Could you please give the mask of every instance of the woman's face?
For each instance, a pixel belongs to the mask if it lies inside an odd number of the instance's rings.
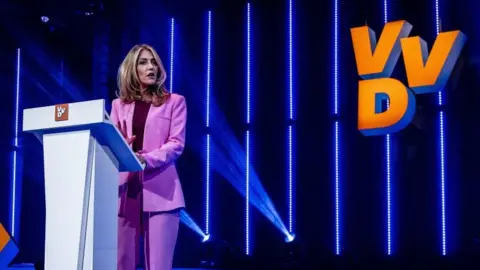
[[[148,50],[143,49],[140,53],[139,58],[137,64],[137,74],[141,83],[142,87],[146,87],[154,84],[157,80],[158,73],[159,67],[158,69],[158,64],[155,59],[151,52]]]

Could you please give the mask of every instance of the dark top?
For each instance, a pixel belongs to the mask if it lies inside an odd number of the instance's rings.
[[[133,113],[132,128],[132,134],[136,136],[132,146],[133,146],[133,151],[136,152],[143,149],[144,132],[147,116],[150,108],[150,104],[143,101],[135,101],[134,114]]]

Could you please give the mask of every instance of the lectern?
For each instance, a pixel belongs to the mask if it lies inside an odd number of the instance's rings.
[[[23,131],[35,134],[43,144],[43,152],[45,187],[46,222],[45,227],[45,269],[52,270],[92,270],[117,270],[117,238],[118,194],[119,172],[129,171],[131,172],[143,170],[143,166],[110,119],[105,110],[105,100],[93,100],[89,101],[27,109],[23,110]]]

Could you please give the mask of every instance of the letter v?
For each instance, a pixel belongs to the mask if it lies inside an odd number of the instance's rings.
[[[390,22],[385,25],[377,45],[375,32],[367,26],[352,28],[351,33],[358,73],[363,79],[381,78],[390,77],[401,53],[401,48],[400,39],[408,36],[412,28],[411,24],[404,20],[400,20],[398,21]]]
[[[417,94],[431,93],[440,91],[444,88],[459,57],[462,49],[466,41],[466,36],[461,32],[457,30],[440,33],[437,37],[429,55],[426,42],[419,37],[410,37],[401,40],[404,61],[409,87]]]

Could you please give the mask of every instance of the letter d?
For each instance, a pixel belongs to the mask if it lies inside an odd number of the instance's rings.
[[[402,83],[396,79],[388,78],[380,78],[378,79],[364,80],[359,82],[358,113],[358,128],[361,133],[367,136],[383,135],[396,132],[406,127],[412,120],[415,113],[416,103],[414,94]],[[388,98],[390,105],[386,111],[382,112],[378,109],[378,105],[384,98]]]

